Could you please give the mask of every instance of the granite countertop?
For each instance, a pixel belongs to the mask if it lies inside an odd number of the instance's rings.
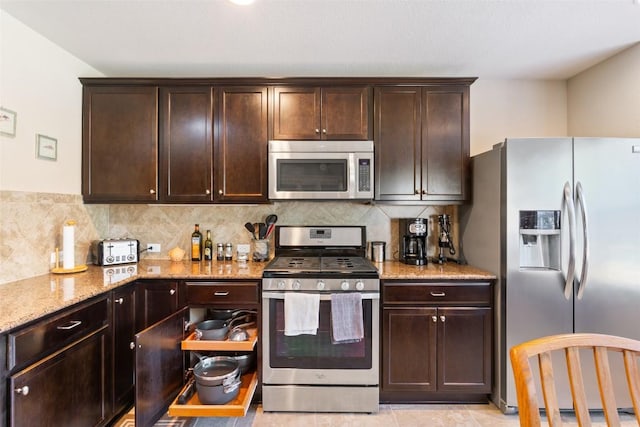
[[[191,261],[175,262],[167,260],[142,260],[137,264],[122,265],[111,267],[89,266],[87,271],[71,274],[48,274],[0,285],[0,334],[43,316],[106,292],[138,279],[170,278],[179,279],[233,279],[260,280],[266,263],[212,262],[192,263]],[[430,264],[423,266],[412,266],[393,261],[375,264],[379,271],[381,279],[464,280],[486,280],[495,279],[494,275],[474,267],[449,263],[444,265]]]

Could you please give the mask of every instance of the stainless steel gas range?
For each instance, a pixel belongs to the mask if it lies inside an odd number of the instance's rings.
[[[263,321],[262,333],[263,351],[263,411],[350,412],[377,412],[379,399],[379,313],[380,283],[377,269],[366,258],[366,228],[359,226],[277,226],[276,231],[275,259],[264,269],[262,285]]]

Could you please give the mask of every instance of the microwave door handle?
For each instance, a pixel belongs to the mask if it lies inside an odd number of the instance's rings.
[[[568,215],[569,235],[569,262],[565,278],[564,295],[566,299],[570,299],[572,291],[575,272],[575,213],[571,188],[570,184],[566,182],[563,189],[563,212],[565,207]]]
[[[589,264],[589,249],[587,209],[582,186],[579,181],[576,185],[576,205],[580,210],[582,223],[583,243],[583,254],[581,274],[578,280],[578,285],[577,298],[582,299],[587,283]]]

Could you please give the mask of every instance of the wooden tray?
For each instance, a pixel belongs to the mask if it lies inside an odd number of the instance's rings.
[[[177,398],[173,401],[168,410],[169,416],[176,417],[240,417],[245,416],[250,405],[257,386],[257,371],[244,374],[241,379],[242,383],[237,397],[226,404],[220,405],[211,405],[203,404],[198,400],[197,390],[186,404],[177,404]]]
[[[197,340],[195,337],[195,333],[193,333],[183,340],[181,346],[182,350],[189,350],[212,351],[218,350],[223,351],[251,351],[255,347],[258,337],[257,328],[248,328],[247,331],[249,335],[249,339],[246,341],[232,341],[226,340],[222,341],[208,340]]]

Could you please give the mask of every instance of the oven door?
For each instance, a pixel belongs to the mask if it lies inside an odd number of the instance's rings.
[[[373,153],[353,153],[339,152],[285,153],[278,152],[269,154],[269,198],[274,200],[283,199],[322,199],[326,200],[343,199],[356,199],[369,200],[373,198]]]
[[[320,384],[343,385],[377,385],[379,381],[379,293],[362,293],[364,328],[364,339],[356,343],[332,343],[330,332],[331,309],[330,294],[321,294],[320,306],[319,327],[316,335],[284,336],[284,292],[263,292],[263,322],[262,326],[263,356],[263,383],[271,385],[294,384],[316,385]]]

